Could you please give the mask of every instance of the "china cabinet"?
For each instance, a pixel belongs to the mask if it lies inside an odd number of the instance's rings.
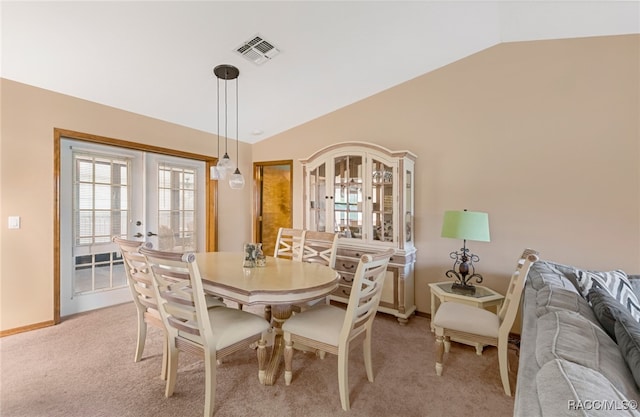
[[[339,288],[331,295],[331,299],[347,303],[350,291],[350,284],[361,254],[385,250],[391,246],[396,252],[389,264],[379,311],[395,315],[402,325],[415,312],[414,289],[414,275],[415,253],[413,230],[414,198],[414,169],[416,156],[408,151],[391,151],[381,146],[365,142],[346,142],[332,145],[316,152],[307,159],[302,160],[304,184],[304,228],[310,230],[336,232],[342,236],[339,242],[336,265],[341,277]]]

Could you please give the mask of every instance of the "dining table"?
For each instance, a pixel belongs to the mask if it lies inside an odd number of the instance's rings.
[[[274,333],[274,341],[267,367],[264,381],[265,385],[273,385],[277,377],[284,350],[284,343],[281,326],[292,314],[294,305],[325,297],[338,287],[338,272],[324,264],[303,262],[271,257],[266,257],[266,266],[244,267],[244,252],[204,252],[195,254],[202,281],[204,291],[242,305],[261,305],[270,306],[270,319]]]

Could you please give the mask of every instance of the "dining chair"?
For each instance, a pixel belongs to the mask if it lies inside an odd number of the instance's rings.
[[[275,247],[273,256],[276,258],[290,259],[291,260],[300,261],[302,256],[302,252],[301,248],[303,235],[305,231],[301,229],[297,229],[280,227],[277,234]]]
[[[348,384],[348,358],[351,342],[362,336],[365,367],[368,380],[373,383],[373,371],[371,354],[372,326],[380,299],[389,259],[394,253],[393,248],[386,251],[378,254],[366,254],[361,257],[354,276],[349,301],[346,309],[331,305],[321,304],[295,315],[284,323],[282,327],[285,343],[285,383],[290,386],[292,379],[292,371],[293,349],[296,343],[338,356],[338,380],[341,405],[346,412],[350,407]]]
[[[302,239],[306,231],[302,229],[279,227],[276,239],[273,257],[276,258],[287,259],[293,261],[302,261]],[[264,307],[264,315],[265,319],[270,321],[272,316],[270,304]]]
[[[151,270],[153,287],[157,298],[159,311],[168,334],[168,364],[165,397],[173,396],[177,375],[178,353],[183,351],[204,357],[205,371],[205,394],[204,417],[212,417],[214,409],[217,366],[218,360],[242,349],[246,349],[257,343],[258,377],[260,383],[264,383],[266,367],[266,346],[265,335],[270,329],[270,324],[262,318],[252,313],[224,306],[207,308],[201,275],[193,253],[164,252],[141,247],[140,252],[144,255]],[[191,284],[190,290],[175,284],[175,279],[188,280]]]
[[[490,311],[451,301],[442,303],[433,317],[433,323],[436,336],[436,374],[441,377],[443,369],[443,354],[450,351],[451,338],[480,343],[486,345],[497,346],[500,374],[505,394],[511,397],[511,390],[508,372],[509,371],[507,358],[509,333],[514,322],[520,302],[526,277],[532,264],[539,259],[537,250],[525,249],[518,261],[515,272],[512,274],[505,298],[501,307],[497,314]]]
[[[336,257],[338,244],[338,240],[340,236],[338,233],[322,232],[306,230],[302,233],[301,242],[300,259],[302,262],[317,263],[330,267],[331,269],[335,269]],[[329,302],[329,297],[327,296],[320,299],[307,301],[306,303],[294,305],[294,311],[301,311],[309,308],[319,302],[324,301],[327,305]]]
[[[163,352],[161,378],[166,380],[167,342],[166,330],[157,307],[157,301],[147,269],[146,260],[143,255],[138,252],[139,248],[143,246],[151,248],[151,242],[146,242],[129,240],[117,237],[111,238],[119,247],[122,257],[128,285],[132,295],[137,314],[137,339],[134,362],[138,362],[141,360],[145,345],[147,330],[147,324],[151,325],[159,329],[163,332]]]
[[[152,285],[152,281],[145,257],[138,252],[141,247],[152,248],[151,242],[128,240],[115,236],[111,240],[118,245],[122,256],[128,285],[130,289],[134,303],[136,307],[138,332],[134,362],[141,360],[145,345],[147,330],[147,324],[151,325],[162,330],[164,334],[161,378],[166,380],[166,368],[168,348],[166,330],[157,307],[157,299]],[[221,297],[207,295],[206,300],[208,308],[225,305]],[[190,282],[184,281],[185,286],[190,286]]]

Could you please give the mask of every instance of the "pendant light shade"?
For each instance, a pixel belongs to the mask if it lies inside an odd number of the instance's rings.
[[[229,183],[230,187],[233,189],[241,189],[244,187],[245,181],[243,176],[240,172],[238,168],[236,168],[234,173],[230,176]]]
[[[211,168],[210,179],[225,179],[228,175],[230,176],[229,183],[232,189],[241,189],[244,185],[244,179],[237,166],[238,158],[236,154],[236,163],[229,157],[228,150],[228,81],[235,80],[236,100],[236,147],[238,152],[238,80],[239,70],[231,65],[223,64],[215,67],[213,71],[217,78],[217,97],[218,155],[220,155],[219,151],[220,131],[220,80],[223,80],[224,88],[224,126],[225,148],[224,156],[218,160],[217,165]],[[236,176],[232,186],[232,176]],[[242,179],[241,184],[237,175]]]

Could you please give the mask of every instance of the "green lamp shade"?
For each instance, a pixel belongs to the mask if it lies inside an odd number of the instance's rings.
[[[441,236],[448,238],[489,242],[490,236],[488,218],[488,214],[483,212],[474,212],[466,211],[446,211],[444,217]]]

